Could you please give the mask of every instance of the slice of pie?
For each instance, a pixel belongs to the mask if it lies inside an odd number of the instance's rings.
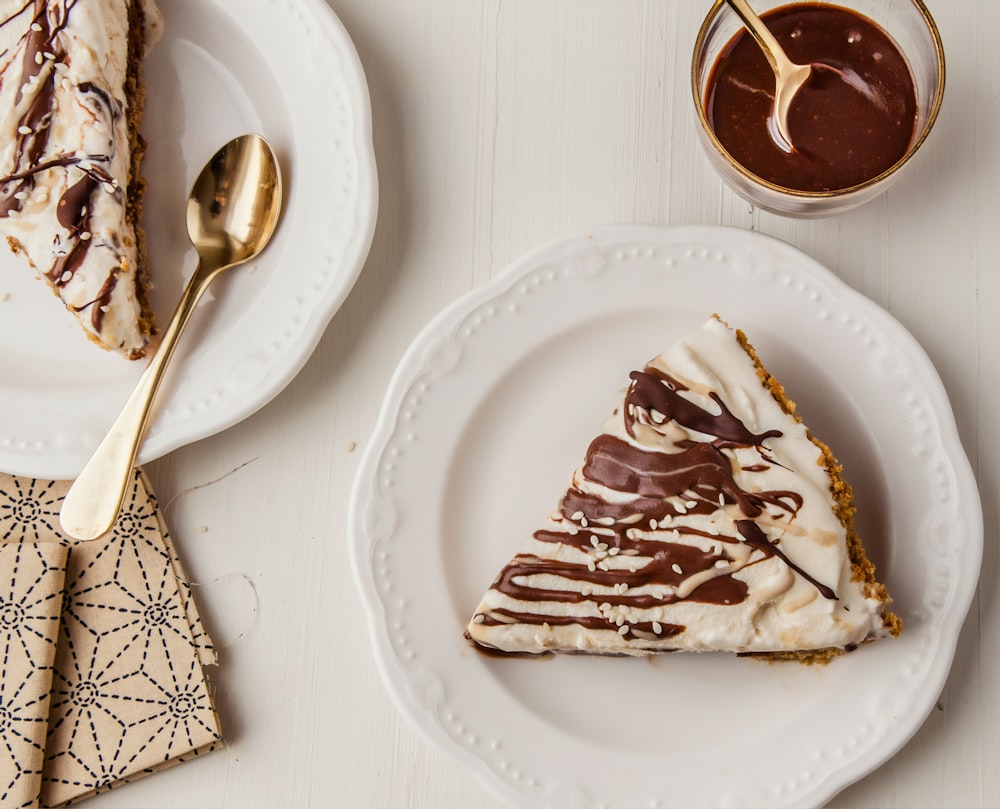
[[[466,636],[485,649],[508,653],[581,652],[635,656],[670,651],[726,651],[816,662],[876,638],[900,633],[901,620],[886,609],[890,600],[854,531],[852,494],[830,449],[810,434],[781,386],[764,368],[745,336],[714,317],[701,328],[634,373],[620,403],[592,443],[557,508],[497,576],[468,623]]]
[[[161,21],[151,0],[0,0],[0,228],[13,252],[24,256],[37,273],[46,280],[96,343],[134,359],[143,356],[154,328],[147,299],[147,257],[140,222],[145,185],[139,170],[145,147],[138,130],[145,98],[141,72],[147,30]]]

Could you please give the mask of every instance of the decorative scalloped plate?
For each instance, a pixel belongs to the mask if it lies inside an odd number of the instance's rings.
[[[165,32],[146,62],[147,106],[143,126],[149,145],[143,173],[149,180],[145,217],[155,286],[151,300],[160,322],[165,323],[197,261],[185,231],[184,208],[189,188],[204,162],[228,139],[248,131],[260,132],[275,146],[285,177],[284,216],[272,244],[257,262],[225,274],[204,298],[182,341],[138,460],[143,463],[235,424],[271,400],[301,369],[360,273],[372,239],[377,209],[377,186],[367,85],[356,51],[344,28],[323,0],[171,0],[162,4]],[[49,478],[74,478],[116,416],[143,367],[96,348],[24,261],[4,251],[0,254],[0,443],[0,469],[10,473]]]
[[[897,752],[925,720],[944,684],[978,576],[982,550],[982,517],[978,494],[941,381],[921,348],[895,320],[800,251],[743,229],[606,227],[544,247],[441,313],[411,346],[391,382],[383,409],[356,479],[350,511],[350,546],[380,668],[397,704],[431,741],[475,772],[485,784],[513,804],[526,806],[745,807],[820,805]],[[906,624],[901,638],[868,645],[825,666],[771,665],[722,654],[670,655],[647,659],[559,656],[540,659],[506,659],[478,654],[463,638],[463,629],[483,590],[561,494],[567,478],[611,408],[628,373],[715,313],[746,331],[768,368],[783,382],[812,431],[835,448],[856,491],[859,531]]]

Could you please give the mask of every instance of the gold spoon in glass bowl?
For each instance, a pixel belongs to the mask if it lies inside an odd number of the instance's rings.
[[[67,493],[59,514],[63,532],[78,540],[93,540],[107,533],[116,521],[157,389],[180,336],[203,292],[222,271],[255,258],[266,246],[275,230],[281,206],[282,189],[279,165],[268,143],[258,135],[243,135],[224,145],[207,163],[194,183],[187,203],[186,216],[189,237],[199,257],[198,265],[183,293],[154,354],[112,427]]]
[[[794,149],[788,127],[788,113],[795,96],[811,75],[812,66],[799,64],[791,61],[777,40],[762,20],[750,6],[746,0],[725,0],[739,17],[762,50],[775,75],[776,87],[772,111],[767,121],[769,133],[777,146],[788,154],[792,153]]]

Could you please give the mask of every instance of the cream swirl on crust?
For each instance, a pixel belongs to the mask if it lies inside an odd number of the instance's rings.
[[[764,386],[768,377],[751,349],[721,321],[716,318],[632,375],[620,404],[590,446],[559,506],[497,577],[475,611],[466,634],[482,647],[507,652],[584,651],[615,654],[720,650],[747,653],[798,653],[819,650],[849,650],[871,638],[892,633],[898,619],[886,621],[884,588],[877,584],[853,531],[850,505],[831,454],[793,414],[793,405]]]
[[[36,271],[46,279],[96,342],[131,357],[142,356],[149,339],[150,323],[143,290],[144,250],[135,221],[143,189],[136,170],[143,146],[135,131],[142,96],[138,68],[146,7],[135,0],[0,0],[0,225],[14,253],[23,253]],[[158,20],[158,12],[151,5],[151,19]]]

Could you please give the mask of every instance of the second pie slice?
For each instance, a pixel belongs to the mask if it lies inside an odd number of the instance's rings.
[[[145,186],[139,170],[146,146],[138,131],[145,97],[141,66],[145,49],[162,23],[153,0],[0,0],[0,231],[13,253],[24,256],[39,277],[44,279],[94,343],[135,360],[145,355],[153,332],[152,313],[147,297],[148,271],[144,235],[140,224]]]
[[[809,433],[782,387],[764,367],[744,335],[715,318],[631,375],[621,402],[592,443],[556,509],[498,575],[475,610],[465,634],[481,647],[503,653],[579,652],[638,656],[667,651],[725,651],[813,661],[824,660],[876,638],[899,634],[902,621],[886,608],[890,600],[854,529],[852,493],[830,448]]]

